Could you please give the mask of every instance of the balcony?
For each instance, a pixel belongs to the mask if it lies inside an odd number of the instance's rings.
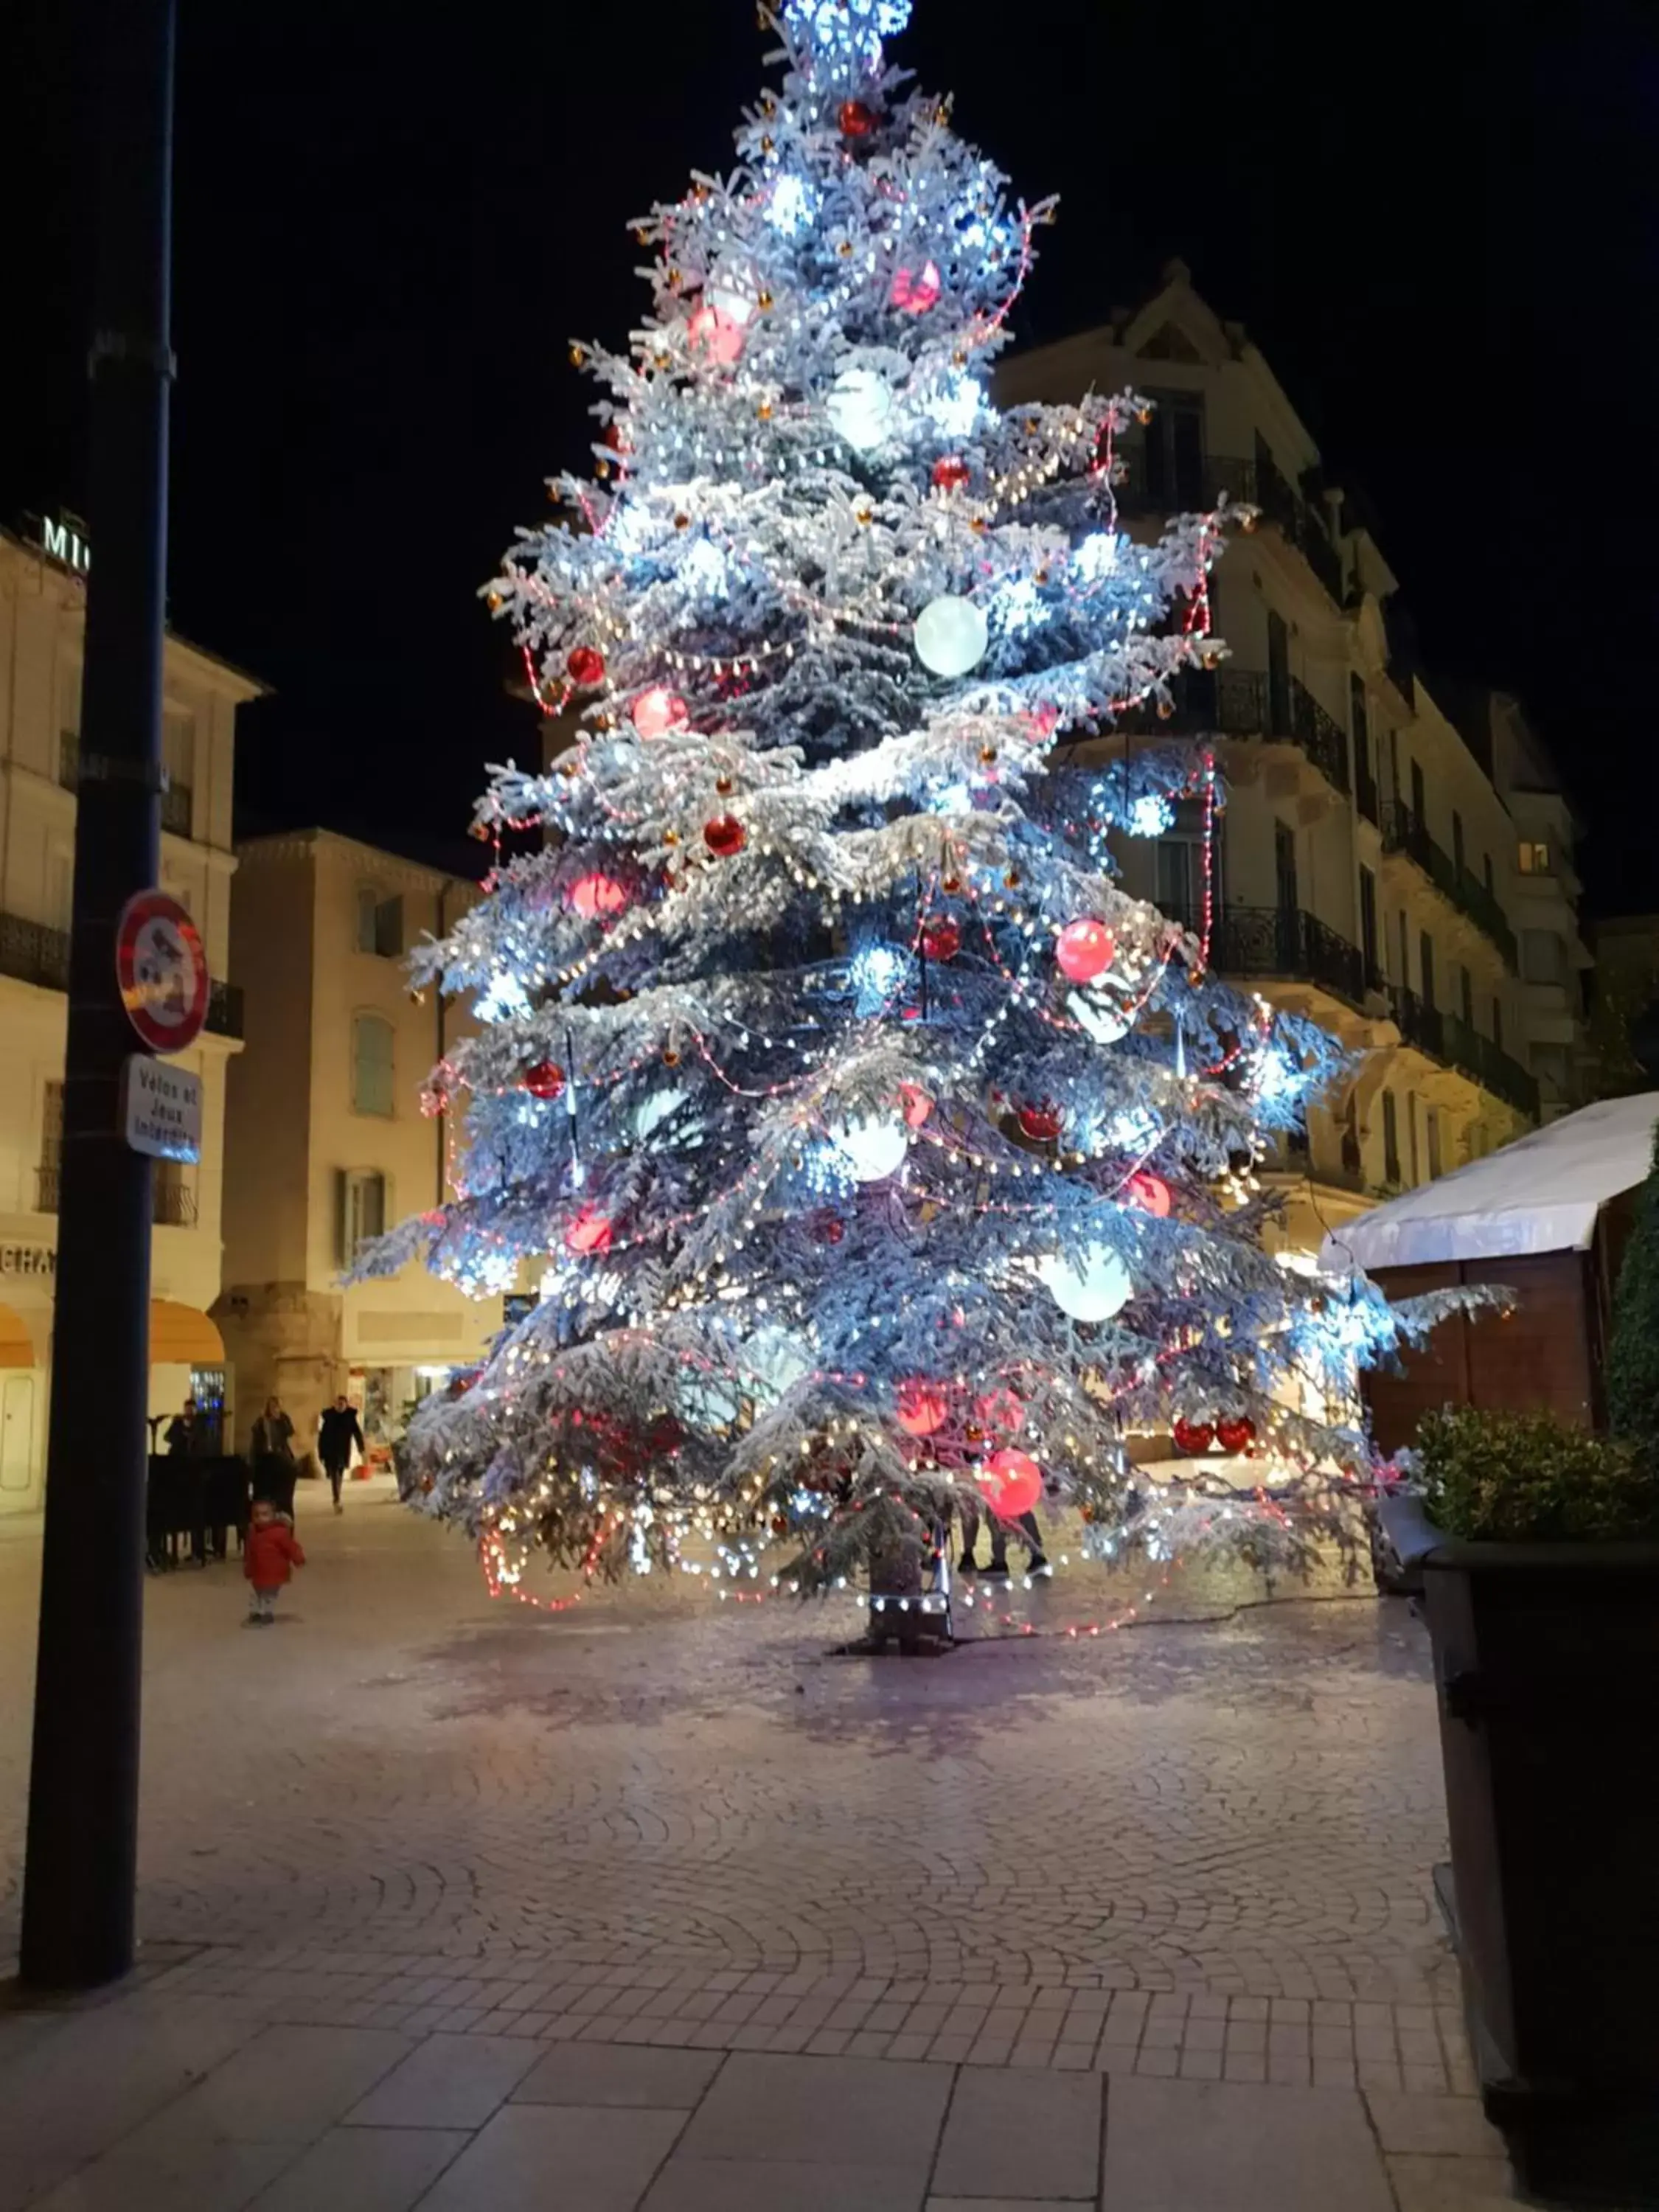
[[[1121,516],[1209,512],[1224,498],[1230,502],[1254,504],[1256,497],[1255,465],[1246,459],[1202,453],[1170,453],[1156,441],[1136,441],[1119,448],[1117,456],[1124,473],[1113,489]]]
[[[1174,681],[1174,713],[1167,719],[1140,707],[1118,718],[1117,728],[1151,732],[1161,730],[1182,735],[1218,734],[1289,743],[1297,745],[1334,788],[1346,795],[1350,790],[1347,735],[1294,676],[1277,682],[1267,672],[1247,670],[1226,664],[1212,672],[1190,668]]]
[[[0,912],[0,974],[47,990],[67,992],[69,981],[70,938],[68,932]],[[244,996],[240,988],[216,979],[210,984],[205,1026],[209,1033],[239,1040],[244,1036]]]
[[[1358,1011],[1364,1012],[1368,981],[1363,953],[1316,917],[1302,909],[1228,906],[1217,917],[1212,931],[1211,964],[1220,975],[1237,979],[1272,978],[1310,982]],[[1195,916],[1172,915],[1194,932],[1199,926]]]
[[[1539,1087],[1535,1077],[1458,1015],[1443,1012],[1407,990],[1397,990],[1392,994],[1394,1016],[1403,1041],[1432,1058],[1459,1070],[1494,1096],[1535,1121],[1539,1114]]]
[[[1512,973],[1517,965],[1518,950],[1516,937],[1495,896],[1482,881],[1437,844],[1412,809],[1396,801],[1382,809],[1382,846],[1385,854],[1401,853],[1413,860],[1444,897],[1477,926],[1499,951]]]
[[[161,827],[169,833],[188,840],[191,836],[193,817],[192,792],[189,787],[168,781],[161,794]],[[58,781],[61,787],[72,792],[78,790],[80,774],[80,745],[78,733],[70,731],[60,732],[58,756]]]
[[[1341,557],[1322,521],[1267,454],[1261,453],[1255,466],[1255,498],[1264,520],[1275,526],[1288,543],[1293,544],[1338,607],[1345,605],[1345,582]]]
[[[159,1164],[152,1180],[151,1224],[194,1228],[198,1220],[197,1193],[165,1171],[166,1164]],[[36,1170],[37,1185],[35,1212],[55,1215],[60,1211],[61,1168],[55,1163],[40,1164]]]

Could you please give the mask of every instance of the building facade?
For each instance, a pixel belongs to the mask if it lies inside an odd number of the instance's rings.
[[[0,1033],[4,1036],[7,1080],[0,1089],[0,1512],[39,1510],[43,1495],[56,1255],[63,1081],[85,615],[85,539],[75,526],[53,521],[33,535],[0,531]],[[223,1121],[228,1067],[240,1048],[240,996],[229,984],[233,787],[236,714],[262,687],[215,656],[169,634],[164,653],[164,750],[169,784],[162,797],[161,885],[189,908],[204,943],[214,981],[205,1034],[179,1060],[203,1079],[204,1137],[199,1164],[155,1164],[151,1267],[151,1419],[175,1411],[192,1387],[210,1401],[224,1392],[223,1348],[208,1315],[221,1288]]]
[[[1543,752],[1511,702],[1489,702],[1475,740],[1403,648],[1396,580],[1354,502],[1326,484],[1318,448],[1245,331],[1216,317],[1176,263],[1152,301],[1096,330],[1008,358],[997,378],[1005,406],[1133,386],[1155,404],[1148,422],[1125,443],[1119,504],[1123,527],[1151,535],[1170,514],[1233,500],[1256,508],[1255,527],[1232,532],[1213,580],[1213,625],[1229,657],[1183,679],[1172,716],[1127,715],[1095,748],[1104,757],[1155,735],[1213,733],[1228,797],[1215,845],[1213,963],[1219,971],[1333,1030],[1358,1056],[1347,1086],[1311,1113],[1306,1142],[1284,1147],[1268,1168],[1286,1194],[1285,1242],[1304,1249],[1382,1195],[1431,1179],[1509,1140],[1538,1120],[1540,1089],[1528,1050],[1547,1042],[1562,1009],[1528,995],[1522,931],[1538,926],[1516,822],[1562,804],[1545,790]],[[1194,919],[1202,891],[1197,808],[1157,841],[1127,841],[1121,855],[1127,890]],[[1559,870],[1553,888],[1571,921],[1577,879]],[[1580,951],[1574,922],[1562,958],[1570,965]]]
[[[477,895],[477,884],[319,829],[256,839],[241,845],[230,941],[246,1005],[246,1043],[230,1085],[226,1146],[225,1288],[215,1313],[236,1375],[240,1444],[269,1394],[278,1394],[307,1444],[322,1409],[343,1390],[358,1404],[370,1445],[392,1441],[414,1401],[478,1362],[502,1321],[502,1299],[472,1301],[416,1265],[394,1278],[345,1285],[340,1277],[365,1241],[450,1197],[447,1121],[422,1113],[422,1084],[459,1031],[457,1012],[434,991],[412,994],[404,956],[425,934],[444,935]]]

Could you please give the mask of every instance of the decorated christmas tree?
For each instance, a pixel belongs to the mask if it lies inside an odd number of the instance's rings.
[[[496,769],[475,825],[497,846],[486,897],[419,965],[475,1009],[479,1027],[431,1076],[428,1107],[458,1117],[454,1203],[404,1226],[368,1263],[387,1271],[416,1254],[469,1288],[540,1291],[468,1391],[417,1415],[404,1451],[408,1493],[479,1539],[494,1582],[523,1590],[535,1554],[593,1576],[690,1567],[744,1588],[916,1589],[941,1573],[951,1525],[1018,1524],[1040,1568],[1039,1498],[1069,1501],[1100,1549],[1186,1509],[1129,1484],[1125,1436],[1147,1430],[1262,1453],[1264,1476],[1355,1462],[1364,1441],[1308,1409],[1351,1407],[1356,1362],[1387,1351],[1405,1322],[1365,1280],[1312,1280],[1268,1255],[1256,1164],[1340,1064],[1331,1040],[1209,972],[1209,915],[1175,923],[1119,889],[1113,848],[1165,830],[1183,799],[1202,811],[1207,853],[1223,797],[1209,750],[1156,738],[1182,672],[1218,661],[1206,580],[1237,514],[1184,514],[1142,543],[1116,526],[1116,451],[1147,405],[1133,392],[998,414],[987,380],[1049,209],[1009,203],[1002,178],[884,56],[909,0],[786,0],[775,19],[782,74],[740,125],[738,166],[640,221],[651,309],[623,351],[572,347],[598,386],[592,460],[551,486],[562,519],[520,537],[491,589],[544,711],[577,731],[548,773]]]

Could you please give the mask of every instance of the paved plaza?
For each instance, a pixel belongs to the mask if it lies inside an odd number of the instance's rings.
[[[358,1486],[337,1522],[301,1487],[299,1530],[311,1554],[274,1629],[250,1631],[234,1565],[161,1577],[149,1587],[140,1974],[103,2002],[0,2013],[0,2207],[143,2208],[558,2206],[684,2212],[1103,2203],[1109,2212],[1301,2211],[1459,2212],[1509,2202],[1500,2145],[1480,2118],[1428,1871],[1445,1849],[1426,1646],[1403,1604],[1358,1595],[1229,1609],[1258,1591],[1175,1577],[1140,1624],[1094,1635],[1122,1598],[1075,1573],[975,1611],[963,1649],[939,1659],[835,1657],[858,1615],[637,1589],[551,1615],[487,1599],[465,1544]],[[38,1543],[23,1531],[0,1539],[0,1954],[15,1945]]]

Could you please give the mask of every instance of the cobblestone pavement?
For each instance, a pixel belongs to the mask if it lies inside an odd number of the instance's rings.
[[[173,1994],[246,2001],[264,2022],[1002,2064],[1405,2093],[1469,2090],[1451,1962],[1432,1910],[1428,1870],[1444,1846],[1425,1647],[1402,1605],[1365,1598],[1276,1605],[1185,1626],[1179,1577],[1145,1625],[1089,1640],[1010,1636],[928,1661],[830,1656],[857,1616],[635,1594],[552,1617],[488,1601],[460,1541],[357,1491],[338,1522],[301,1493],[300,1531],[312,1554],[274,1630],[248,1632],[234,1567],[162,1577],[149,1588],[141,1929]],[[38,1546],[13,1535],[0,1545],[0,1955],[15,1939]],[[1096,1598],[1075,1577],[1007,1601],[1015,1622],[1076,1623]]]

